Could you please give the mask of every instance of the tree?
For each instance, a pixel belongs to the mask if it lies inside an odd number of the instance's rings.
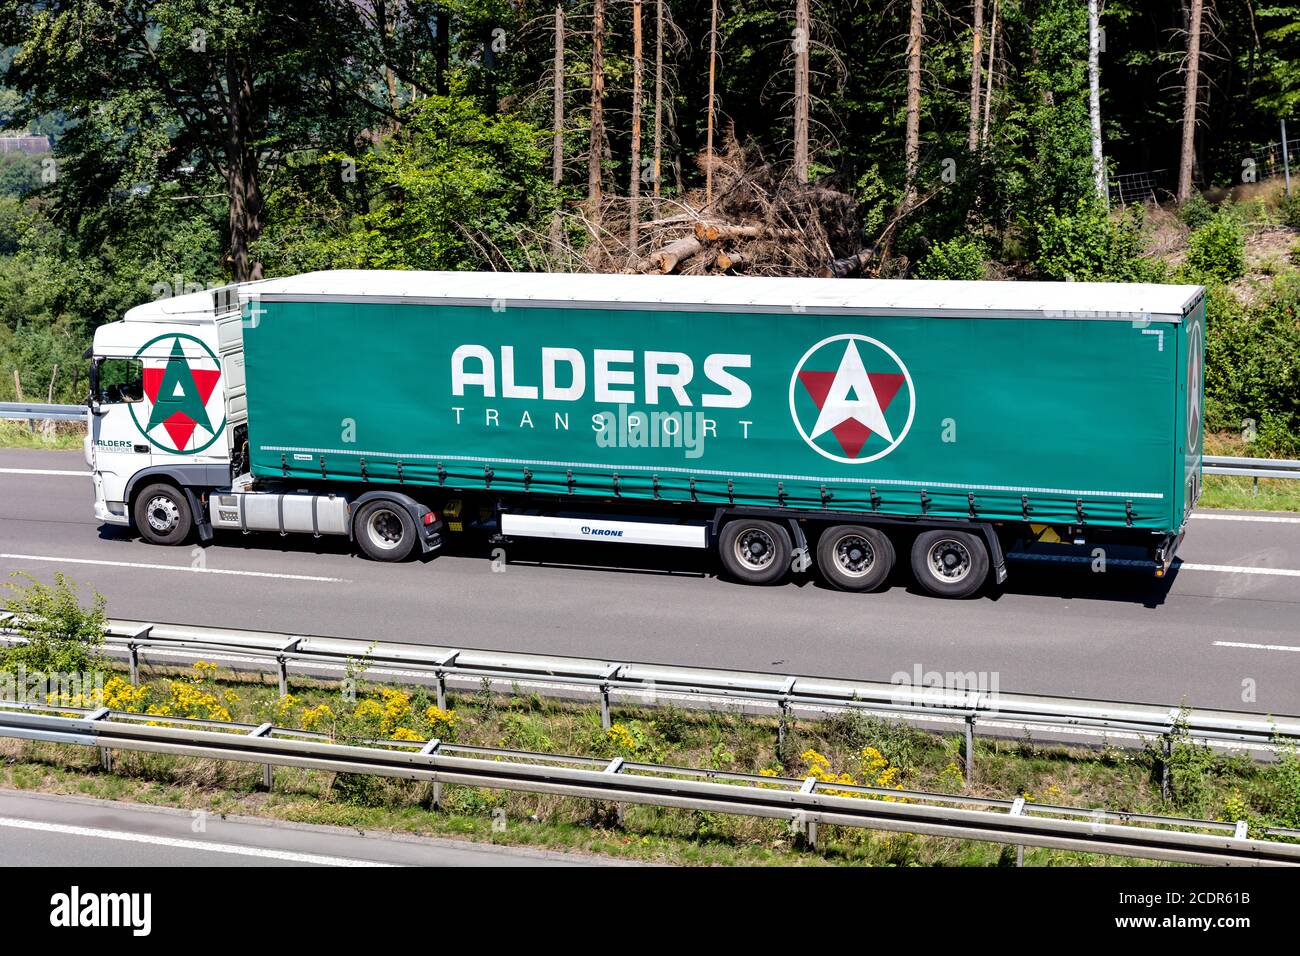
[[[920,158],[921,70],[921,49],[923,34],[922,0],[911,0],[907,53],[907,84],[906,125],[904,147],[905,185],[902,207],[908,210],[916,203]]]
[[[811,22],[809,0],[796,0],[794,37],[793,44],[795,60],[794,67],[793,131],[794,145],[794,174],[797,181],[807,184],[809,177],[809,118],[810,100],[809,51]]]
[[[565,113],[564,106],[565,78],[565,17],[562,3],[556,2],[554,14],[553,101],[552,106],[552,184],[558,195],[563,182],[564,136]],[[558,214],[552,221],[550,232],[552,252],[558,252],[561,240],[561,223]]]
[[[592,36],[590,91],[590,120],[588,166],[588,215],[598,233],[601,220],[603,163],[605,144],[604,117],[605,74],[604,53],[605,19],[605,0],[594,0]]]
[[[1089,103],[1093,172],[1097,194],[1100,199],[1105,200],[1107,193],[1107,187],[1103,156],[1102,132],[1100,102],[1100,74],[1099,57],[1100,49],[1099,0],[1088,0],[1088,53]]]
[[[980,92],[982,73],[983,9],[983,0],[974,0],[973,8],[971,55],[970,102],[968,132],[968,148],[972,153],[977,151],[980,141]]]
[[[1204,0],[1191,0],[1187,33],[1186,58],[1184,64],[1184,87],[1181,149],[1177,198],[1180,204],[1188,199],[1192,191],[1195,162],[1195,134],[1197,118],[1199,69],[1201,52],[1201,37]]]
[[[639,199],[642,170],[641,149],[641,114],[643,91],[642,8],[642,0],[632,0],[633,54],[633,89],[632,93],[629,198],[630,213],[629,248],[631,254],[635,255],[638,243],[638,234],[640,219]]]

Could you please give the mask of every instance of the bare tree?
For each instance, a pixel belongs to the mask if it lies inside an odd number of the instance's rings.
[[[905,139],[904,147],[905,185],[902,207],[908,210],[916,201],[920,159],[921,63],[921,48],[923,33],[922,0],[911,0],[907,55],[908,66],[907,83]]]
[[[983,0],[973,0],[973,22],[971,66],[969,124],[968,133],[968,147],[971,152],[977,152],[980,142],[980,91],[982,74],[983,12]]]
[[[629,248],[634,254],[638,244],[640,183],[642,171],[641,152],[641,118],[643,86],[642,7],[642,0],[632,0],[633,62],[633,80],[631,126],[631,164],[629,188],[630,212]]]
[[[556,2],[554,16],[553,119],[552,168],[553,185],[558,191],[563,182],[564,132],[565,113],[564,106],[565,71],[565,17],[562,3]],[[561,219],[558,211],[551,225],[551,241],[552,251],[558,254],[561,242]]]
[[[1088,0],[1088,26],[1089,48],[1088,57],[1089,103],[1091,134],[1091,147],[1095,187],[1099,199],[1105,201],[1107,194],[1107,187],[1103,155],[1102,132],[1100,102],[1100,66],[1099,62],[1100,48],[1100,0]]]
[[[987,147],[991,120],[991,107],[995,69],[994,65],[999,21],[999,1],[995,0],[994,4],[990,29],[990,40],[988,50],[987,84],[983,107],[984,111],[982,123],[981,145]]]
[[[706,207],[712,205],[713,193],[713,169],[714,153],[713,146],[716,105],[716,89],[715,91],[718,9],[718,0],[711,0],[711,21],[709,39],[708,102],[706,136]]]
[[[662,154],[662,121],[664,74],[664,0],[656,0],[655,78],[653,132],[653,171],[652,194],[654,202],[654,213],[658,216],[658,202],[661,190]]]
[[[1195,163],[1195,132],[1198,95],[1199,67],[1204,0],[1191,0],[1191,4],[1187,35],[1187,50],[1184,68],[1185,73],[1182,141],[1177,198],[1180,203],[1184,202],[1190,197]]]
[[[591,77],[590,81],[591,107],[588,164],[588,216],[598,230],[601,218],[603,162],[605,149],[605,140],[603,116],[605,80],[604,61],[605,0],[594,0],[592,35]]]
[[[798,182],[807,183],[809,179],[809,106],[810,102],[809,81],[809,55],[811,20],[809,0],[796,0],[795,13],[795,26],[793,38],[794,55],[794,100],[793,104],[794,174]]]

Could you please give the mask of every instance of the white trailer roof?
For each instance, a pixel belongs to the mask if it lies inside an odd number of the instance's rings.
[[[587,274],[334,270],[247,283],[238,287],[240,298],[273,301],[408,301],[453,304],[579,308],[892,314],[968,317],[1086,318],[1178,322],[1202,295],[1202,287],[1190,285],[999,281],[952,281]],[[186,313],[208,311],[199,300],[207,293],[145,304],[128,313],[128,320],[177,321]]]
[[[1179,321],[1202,293],[1201,287],[1189,285],[1102,283],[775,278],[732,276],[655,276],[614,274],[499,273],[341,270],[317,272],[266,281],[240,288],[242,293],[270,300],[405,300],[479,303],[503,300],[506,305],[637,308],[700,311],[846,311],[885,314],[1007,315],[1058,318],[1150,318]]]

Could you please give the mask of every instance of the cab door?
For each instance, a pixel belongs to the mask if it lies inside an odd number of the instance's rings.
[[[138,428],[132,414],[133,406],[138,408],[144,397],[144,363],[136,357],[107,357],[96,358],[95,392],[91,397],[90,433],[90,461],[96,485],[97,517],[115,523],[124,523],[129,519],[126,508],[126,488],[132,476],[153,463],[152,446]]]

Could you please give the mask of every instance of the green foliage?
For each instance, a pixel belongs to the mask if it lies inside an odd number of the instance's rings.
[[[1040,277],[1054,280],[1143,282],[1161,281],[1165,268],[1157,261],[1144,258],[1143,212],[1140,206],[1132,206],[1117,215],[1110,215],[1105,207],[1091,198],[1080,199],[1072,212],[1045,211],[1036,224],[1033,263]]]
[[[401,128],[384,145],[384,150],[351,157],[331,153],[299,171],[297,188],[286,191],[273,208],[275,225],[257,248],[273,272],[298,271],[309,268],[456,269],[528,268],[528,250],[537,246],[558,199],[550,182],[546,133],[507,115],[485,115],[470,99],[429,96],[407,110]],[[310,180],[328,180],[344,162],[353,162],[371,197],[368,209],[349,216],[346,199],[318,194],[312,205]]]
[[[916,270],[918,277],[926,279],[979,280],[985,277],[985,250],[982,242],[973,238],[959,236],[934,244],[926,258],[919,263]]]
[[[1190,236],[1187,266],[1193,276],[1230,283],[1245,274],[1244,237],[1242,226],[1229,214],[1221,212],[1194,230]]]
[[[1199,228],[1212,220],[1216,214],[1214,208],[1200,191],[1193,191],[1186,201],[1181,205],[1178,211],[1179,218],[1190,229],[1194,230]]]
[[[1283,194],[1278,203],[1278,212],[1281,223],[1292,228],[1300,228],[1300,188],[1289,194]]]
[[[95,591],[89,607],[82,607],[74,582],[61,573],[55,573],[53,585],[46,585],[27,573],[15,573],[12,580],[3,584],[6,594],[2,607],[18,616],[11,625],[27,642],[0,651],[0,668],[8,670],[24,665],[29,672],[56,673],[86,672],[99,663],[94,649],[102,644],[105,622],[105,599]]]
[[[1252,455],[1294,458],[1300,454],[1300,272],[1292,271],[1277,278],[1266,296],[1249,311],[1221,284],[1207,285],[1206,398],[1206,425],[1209,430],[1243,433],[1251,440]]]

